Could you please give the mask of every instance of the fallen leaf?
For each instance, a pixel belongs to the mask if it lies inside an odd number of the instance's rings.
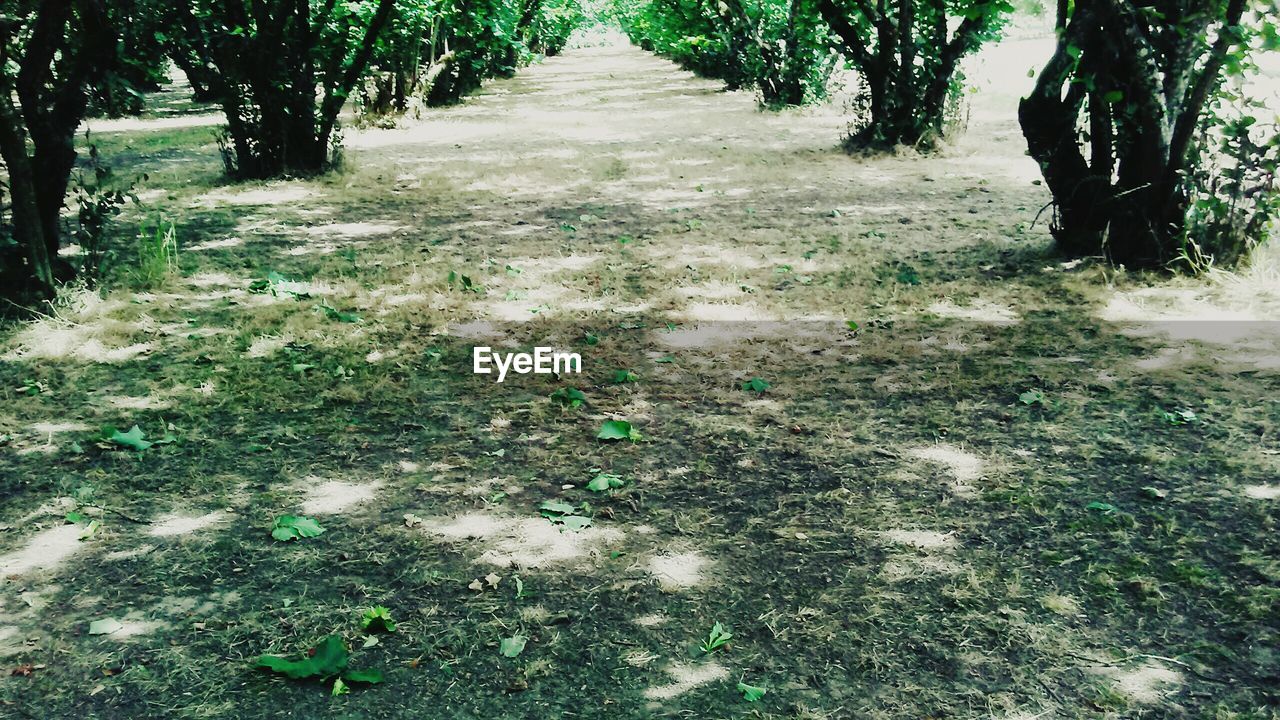
[[[502,655],[509,658],[515,658],[523,652],[527,642],[527,637],[518,634],[508,638],[503,638],[500,643],[500,650]]]
[[[107,635],[118,631],[123,628],[123,624],[116,620],[111,618],[104,618],[90,623],[88,631],[90,635]]]

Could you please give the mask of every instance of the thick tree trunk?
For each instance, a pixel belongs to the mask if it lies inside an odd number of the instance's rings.
[[[1167,47],[1145,27],[1148,20],[1126,5],[1104,0],[1059,0],[1057,23],[1059,39],[1054,54],[1041,72],[1032,93],[1020,102],[1019,119],[1031,155],[1039,163],[1057,210],[1052,232],[1061,249],[1071,255],[1104,255],[1111,261],[1135,267],[1159,267],[1176,259],[1181,251],[1188,203],[1182,180],[1189,152],[1190,130],[1198,123],[1210,91],[1217,82],[1243,12],[1244,0],[1231,0],[1218,20],[1222,23],[1199,71],[1194,58],[1180,57],[1196,50],[1179,38]],[[1191,37],[1204,36],[1214,21],[1211,15],[1180,18],[1175,15],[1164,20],[1175,25],[1167,29]],[[1088,143],[1081,141],[1077,123],[1088,122]],[[1112,94],[1123,104],[1113,108]],[[1198,23],[1200,27],[1182,26],[1177,23]]]
[[[28,264],[30,289],[13,288],[11,297],[19,297],[29,291],[41,299],[53,298],[55,286],[54,272],[39,208],[37,185],[31,161],[27,153],[27,144],[21,118],[10,99],[10,90],[0,84],[0,153],[7,167],[14,239],[22,250]]]

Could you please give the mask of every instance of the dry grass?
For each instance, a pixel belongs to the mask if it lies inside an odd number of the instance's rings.
[[[1251,288],[1274,275],[1263,261],[1247,275],[1174,283],[1060,260],[1032,219],[1045,200],[1010,120],[1020,69],[999,47],[988,59],[992,86],[977,98],[969,136],[940,157],[847,158],[836,150],[843,120],[824,110],[760,115],[749,96],[724,93],[635,50],[584,50],[546,63],[404,128],[348,132],[348,169],[317,180],[220,186],[210,126],[197,114],[175,112],[96,134],[116,169],[156,177],[150,205],[176,222],[183,275],[150,292],[77,293],[55,317],[9,330],[0,362],[0,569],[0,667],[32,669],[0,680],[0,715],[124,717],[663,717],[1264,717],[1275,704],[1278,587],[1274,437],[1278,419],[1274,337],[1185,331],[1190,310],[1266,317],[1272,306]],[[249,670],[257,654],[296,652],[335,631],[359,648],[358,613],[375,604],[390,606],[401,627],[355,657],[388,673],[386,685],[331,699],[317,686],[283,682]],[[583,376],[513,378],[500,386],[470,374],[470,347],[564,346],[584,354]],[[537,511],[548,498],[588,504],[595,526],[581,535],[561,535]],[[96,428],[137,424],[152,438],[171,431],[179,441],[130,454],[98,442]],[[328,532],[285,545],[268,537],[273,516],[314,512]],[[606,445],[593,438],[605,418],[629,418],[646,440]],[[735,639],[709,659],[689,655],[718,620]],[[582,487],[599,469],[625,477],[626,487],[602,496]],[[561,409],[547,395],[571,384],[589,397],[581,410]],[[75,508],[103,524],[86,540],[62,518]],[[518,659],[501,657],[497,642],[519,632],[530,639]],[[275,294],[248,291],[273,270],[294,281]],[[758,705],[741,703],[738,679],[771,689]],[[89,621],[115,617],[124,630],[90,637]],[[450,271],[471,277],[476,293],[447,282]],[[770,381],[763,396],[741,389],[754,376]],[[317,305],[362,318],[342,323]],[[1185,425],[1160,413],[1193,410]],[[639,382],[612,382],[625,367]]]

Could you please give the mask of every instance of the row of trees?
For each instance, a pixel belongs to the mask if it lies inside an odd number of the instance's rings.
[[[614,11],[634,43],[668,57],[699,73],[724,79],[731,89],[755,86],[765,106],[797,105],[825,98],[833,71],[845,65],[856,71],[864,90],[865,120],[850,137],[850,147],[883,149],[903,144],[929,148],[941,140],[948,108],[956,92],[960,60],[996,34],[1012,7],[1004,0],[668,0],[615,0]]]
[[[583,16],[574,0],[0,0],[0,153],[7,175],[7,197],[0,196],[0,296],[47,299],[74,270],[59,258],[69,178],[76,163],[75,132],[86,112],[125,113],[140,109],[142,93],[160,85],[170,61],[186,73],[198,98],[219,104],[227,119],[222,149],[228,174],[239,179],[322,173],[334,160],[339,112],[363,88],[375,112],[403,112],[415,98],[429,106],[453,102],[491,76],[509,74],[534,53],[555,54]],[[1264,237],[1280,205],[1276,189],[1280,135],[1266,133],[1239,88],[1255,51],[1280,47],[1276,0],[1055,0],[1057,45],[1018,112],[1030,154],[1040,165],[1054,200],[1053,234],[1063,249],[1077,255],[1103,254],[1133,266],[1161,266],[1179,258],[1235,260]],[[946,136],[948,111],[961,87],[961,60],[997,35],[1012,9],[1006,0],[613,0],[612,13],[637,43],[736,87],[756,86],[767,106],[799,104],[824,97],[832,71],[846,66],[857,73],[866,103],[865,121],[848,138],[852,148],[934,147]]]
[[[1276,0],[1055,0],[1057,46],[1018,112],[1030,155],[1039,163],[1054,200],[1053,234],[1061,248],[1072,255],[1103,255],[1130,266],[1155,267],[1178,261],[1232,263],[1265,237],[1278,210],[1276,183],[1280,137],[1237,90],[1256,51],[1277,48]],[[833,68],[846,66],[856,71],[866,112],[846,142],[851,149],[911,146],[928,151],[945,138],[962,84],[961,60],[998,35],[1013,8],[1006,0],[614,0],[616,14],[633,41],[702,74],[724,79],[730,88],[756,86],[765,106],[798,104],[823,97]]]
[[[0,0],[0,153],[6,176],[0,188],[0,297],[22,301],[51,298],[57,285],[73,277],[76,268],[58,256],[65,230],[62,214],[76,161],[75,134],[86,113],[117,115],[141,111],[143,93],[160,88],[171,62],[188,76],[197,100],[219,104],[227,121],[221,144],[228,175],[240,179],[311,175],[326,170],[336,158],[338,118],[347,101],[371,80],[377,90],[369,100],[383,112],[403,111],[416,98],[428,106],[455,102],[487,77],[509,74],[536,54],[557,54],[582,16],[576,0],[123,0]]]

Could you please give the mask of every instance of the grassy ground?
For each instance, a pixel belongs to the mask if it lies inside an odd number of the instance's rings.
[[[7,329],[0,362],[0,716],[134,718],[640,718],[644,717],[877,718],[1274,717],[1280,699],[1277,397],[1275,265],[1205,281],[1163,280],[1055,258],[1037,214],[1047,199],[1021,146],[1011,111],[1037,40],[1018,40],[988,53],[965,140],[940,157],[847,158],[836,149],[844,120],[830,110],[758,114],[749,96],[725,93],[635,49],[576,50],[400,129],[347,131],[347,169],[315,181],[222,185],[213,118],[162,94],[148,119],[94,123],[94,139],[119,176],[146,173],[145,208],[123,217],[111,291],[69,294],[55,316]],[[299,654],[330,633],[346,638],[354,667],[383,669],[386,683],[332,698],[327,685],[283,680],[251,668],[259,654]],[[472,346],[551,345],[582,353],[582,375],[512,377],[500,385],[469,371]],[[145,290],[135,270],[130,228],[162,216],[175,222],[181,272]],[[314,516],[326,533],[287,543],[271,539],[272,519],[287,514]],[[167,442],[134,452],[101,440],[101,426],[133,427]],[[367,648],[359,616],[375,604],[389,608],[399,627]],[[562,532],[539,512],[548,499],[576,505],[592,526]],[[600,442],[595,433],[607,419],[630,420],[640,441]],[[695,648],[719,621],[734,637],[709,655]],[[599,471],[621,476],[623,487],[599,494],[584,487]],[[547,396],[569,386],[585,393],[584,406],[566,409]],[[738,682],[768,688],[757,703],[743,701]],[[527,638],[519,656],[504,657],[501,640]],[[251,293],[273,271],[292,282]],[[113,633],[90,634],[90,622],[110,619]]]

